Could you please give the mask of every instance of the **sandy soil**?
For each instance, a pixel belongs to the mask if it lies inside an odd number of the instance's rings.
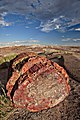
[[[55,55],[59,54],[63,55],[64,59],[64,66],[68,73],[70,77],[70,82],[71,90],[69,96],[62,102],[53,108],[45,110],[35,113],[30,112],[24,109],[18,109],[10,115],[11,116],[7,119],[10,120],[80,120],[80,47],[62,47],[58,46],[60,47],[55,48],[57,47],[52,48],[52,47],[45,48],[48,53],[47,49],[49,50],[56,49],[59,51],[53,54],[55,54]],[[20,47],[16,47],[13,49],[14,48],[9,49],[11,48],[6,48],[7,52],[7,54],[16,53],[14,52],[18,53],[26,51],[31,51],[33,50],[38,53],[38,52],[42,52],[44,51],[43,47],[39,47],[39,45],[37,48],[33,47],[35,48],[27,47],[29,48]],[[0,72],[0,82],[5,85],[6,85],[7,79],[8,71],[7,67],[6,69],[2,69],[1,67]],[[6,55],[5,51],[1,47],[0,51],[0,55]]]

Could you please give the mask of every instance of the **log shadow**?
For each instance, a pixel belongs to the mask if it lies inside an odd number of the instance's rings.
[[[6,93],[7,91],[6,92],[6,87],[8,76],[8,71],[10,62],[5,62],[1,64],[0,67],[0,94],[4,94],[3,93],[2,87],[5,91]]]
[[[71,73],[69,69],[67,69],[67,68],[64,64],[65,61],[63,55],[62,57],[62,54],[60,58],[56,57],[50,58],[51,61],[52,59],[52,61],[57,63],[65,69],[70,78],[71,78],[75,81],[79,82],[80,84],[80,80]]]

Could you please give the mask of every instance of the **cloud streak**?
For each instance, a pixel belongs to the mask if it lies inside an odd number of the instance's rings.
[[[61,40],[64,42],[80,42],[80,38],[65,38]]]
[[[76,28],[75,31],[80,31],[80,28]]]
[[[71,29],[70,27],[75,25],[80,24],[80,0],[16,0],[18,1],[14,0],[9,1],[11,0],[9,0],[5,1],[7,0],[4,0],[0,1],[0,15],[2,16],[2,20],[0,20],[0,24],[4,26],[8,26],[12,24],[5,22],[3,18],[4,16],[1,15],[4,13],[8,13],[6,14],[12,13],[24,15],[27,17],[34,19],[39,20],[41,23],[39,27],[40,30],[44,32],[49,32],[53,30],[66,31]]]
[[[27,40],[23,41],[19,41],[7,42],[2,42],[0,43],[0,47],[3,46],[1,47],[5,46],[3,47],[10,46],[15,46],[28,45],[40,44],[40,41],[38,40]]]

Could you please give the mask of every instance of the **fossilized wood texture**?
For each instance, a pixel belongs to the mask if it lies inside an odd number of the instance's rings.
[[[46,109],[53,107],[62,101],[68,96],[70,89],[69,82],[68,84],[69,78],[65,70],[60,66],[56,63],[50,60],[43,56],[36,55],[35,53],[23,53],[19,55],[16,58],[11,61],[11,63],[10,67],[9,72],[12,72],[11,76],[9,76],[9,79],[7,83],[6,88],[8,92],[7,93],[8,96],[12,101],[15,107],[27,108],[29,110],[33,112],[36,112],[41,110]]]

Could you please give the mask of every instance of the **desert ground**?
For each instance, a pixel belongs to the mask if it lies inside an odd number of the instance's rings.
[[[31,46],[20,46],[6,47],[0,48],[0,99],[1,103],[0,108],[0,112],[1,120],[80,120],[80,46],[46,46],[35,45]],[[29,110],[23,109],[16,109],[12,107],[10,102],[8,98],[6,96],[6,91],[5,87],[7,82],[8,75],[8,71],[10,60],[14,58],[17,55],[23,52],[34,52],[41,55],[46,55],[49,59],[53,59],[55,57],[62,55],[64,58],[64,65],[62,65],[67,72],[70,78],[70,82],[69,83],[71,87],[70,93],[68,97],[62,102],[60,103],[56,106],[52,108],[45,110],[43,110],[39,112],[34,113],[27,111]]]

